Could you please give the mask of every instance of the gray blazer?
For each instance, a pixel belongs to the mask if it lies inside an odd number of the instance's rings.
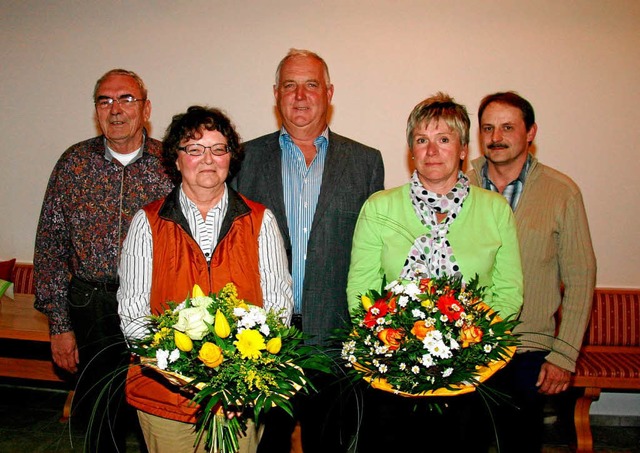
[[[345,326],[349,321],[346,294],[346,288],[353,232],[360,209],[365,200],[374,192],[384,189],[384,170],[382,157],[379,151],[329,131],[328,147],[321,189],[309,239],[303,291],[302,323],[304,332],[313,336],[309,344],[322,344],[335,328]],[[245,159],[232,184],[241,193],[251,199],[265,205],[274,213],[284,240],[291,269],[291,242],[287,221],[283,193],[279,131],[245,143]]]

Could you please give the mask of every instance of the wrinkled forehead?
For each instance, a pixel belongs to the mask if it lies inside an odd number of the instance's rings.
[[[109,76],[100,83],[96,92],[96,97],[118,97],[126,95],[131,95],[137,98],[142,97],[142,91],[141,89],[133,77],[126,75],[115,74]]]
[[[324,66],[320,60],[311,56],[292,56],[284,62],[280,70],[280,82],[291,79],[316,80],[325,84],[327,83],[327,75],[325,72]]]

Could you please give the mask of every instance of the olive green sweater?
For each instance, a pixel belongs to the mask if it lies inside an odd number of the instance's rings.
[[[520,351],[541,349],[550,351],[546,358],[549,362],[573,372],[586,327],[589,319],[596,273],[596,262],[592,246],[588,223],[581,193],[578,187],[570,178],[532,158],[531,166],[524,185],[522,194],[515,211],[524,277],[524,303],[520,317],[521,323],[515,331],[522,334]],[[472,169],[468,175],[472,184],[481,185],[481,171],[486,159],[481,157],[472,162]],[[555,314],[562,305],[562,320],[556,332]],[[564,285],[564,298],[560,291]]]

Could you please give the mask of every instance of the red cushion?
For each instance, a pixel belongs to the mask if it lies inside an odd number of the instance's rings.
[[[15,265],[16,260],[15,258],[10,260],[0,262],[0,279],[7,281],[12,281],[12,273],[14,265]]]
[[[576,376],[623,379],[622,378],[640,379],[640,354],[636,353],[596,352],[590,352],[586,354],[581,354],[577,362],[576,369]]]
[[[640,346],[640,292],[636,290],[613,290],[595,289],[591,319],[586,334],[585,344],[608,346]]]
[[[19,263],[14,266],[14,275],[13,279],[14,285],[14,293],[19,294],[35,294],[34,287],[34,268],[32,264],[27,264]]]

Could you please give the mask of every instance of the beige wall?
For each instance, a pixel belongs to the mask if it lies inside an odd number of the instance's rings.
[[[385,159],[387,188],[404,183],[408,176],[404,130],[407,114],[418,101],[440,89],[450,93],[472,113],[473,128],[472,157],[478,156],[476,112],[480,97],[490,92],[514,88],[530,100],[536,109],[539,131],[536,141],[539,159],[571,175],[583,190],[599,265],[598,285],[640,287],[640,250],[638,243],[640,193],[638,153],[640,149],[640,3],[635,0],[583,1],[517,0],[316,1],[76,1],[0,0],[0,178],[1,182],[0,259],[14,257],[31,262],[40,204],[51,169],[64,148],[95,134],[91,96],[94,81],[109,68],[122,67],[138,71],[148,85],[153,106],[151,135],[160,139],[172,115],[195,103],[222,107],[234,120],[246,140],[276,129],[271,87],[276,64],[290,47],[308,48],[319,52],[328,61],[335,88],[332,129],[380,149]]]

